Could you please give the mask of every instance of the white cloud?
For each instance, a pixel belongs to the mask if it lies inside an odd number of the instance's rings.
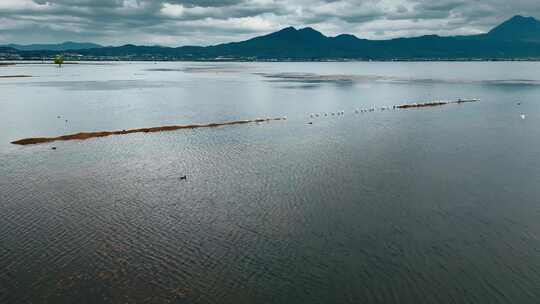
[[[38,4],[35,2],[31,0],[1,0],[0,3],[0,10],[30,10],[41,9],[47,6],[49,6],[48,4],[42,5]]]
[[[185,10],[186,10],[184,6],[180,4],[176,4],[164,3],[162,8],[161,9],[161,13],[166,16],[173,17],[178,17],[182,16],[185,12]]]

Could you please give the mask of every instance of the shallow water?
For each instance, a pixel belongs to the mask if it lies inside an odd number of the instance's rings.
[[[0,75],[32,75],[32,78],[0,78],[0,303],[483,303],[537,303],[540,297],[540,188],[540,86],[539,63],[125,63],[65,65],[61,70],[51,65],[0,66]],[[287,115],[287,121],[148,134],[137,134],[21,147],[8,143],[20,138],[179,124],[204,123]],[[421,101],[479,97],[481,102],[412,110],[380,111],[355,115],[354,109]],[[334,113],[343,109],[345,115],[310,119],[310,113]]]

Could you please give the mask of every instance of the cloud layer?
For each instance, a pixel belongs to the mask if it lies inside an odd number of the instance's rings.
[[[241,40],[289,26],[311,26],[328,35],[348,33],[365,38],[378,39],[429,34],[449,35],[456,34],[472,34],[486,31],[513,15],[520,14],[536,17],[540,16],[540,3],[535,0],[324,0],[0,0],[0,43],[36,43],[59,42],[68,40],[97,42],[108,45],[131,43],[151,45],[155,44],[175,46],[182,45],[204,45]]]

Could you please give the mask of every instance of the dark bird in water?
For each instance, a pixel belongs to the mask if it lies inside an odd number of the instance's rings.
[[[53,150],[54,150],[58,149],[55,147],[50,148]]]
[[[314,123],[312,122],[308,122],[308,124],[312,125]]]
[[[187,175],[183,175],[185,176],[181,176],[180,179],[181,180],[187,180]]]
[[[521,102],[518,102],[517,105],[521,105]]]

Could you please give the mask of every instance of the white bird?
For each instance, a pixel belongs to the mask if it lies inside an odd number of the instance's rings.
[[[520,116],[523,121],[526,117],[525,114],[521,114]]]

